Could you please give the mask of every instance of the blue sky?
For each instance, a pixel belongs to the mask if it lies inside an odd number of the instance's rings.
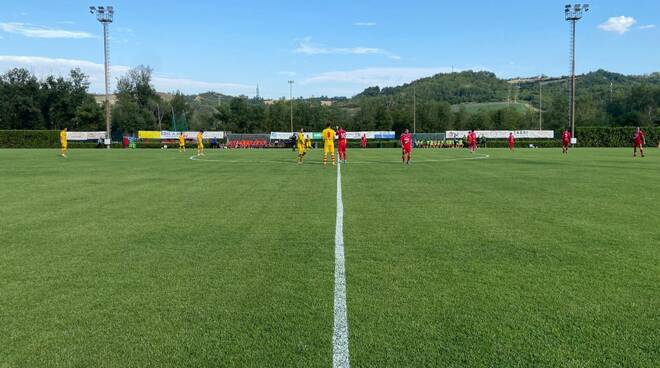
[[[113,66],[113,80],[131,67],[142,64],[154,67],[156,89],[167,92],[178,89],[190,93],[212,90],[224,93],[254,95],[257,83],[266,99],[289,95],[287,80],[294,79],[294,96],[352,95],[371,85],[396,85],[439,72],[470,69],[490,70],[501,77],[566,74],[568,69],[569,27],[563,16],[564,1],[483,1],[455,2],[432,0],[426,1],[352,0],[316,1],[228,1],[140,1],[116,0],[108,4],[116,8],[115,22],[111,26],[111,62]],[[0,73],[12,67],[26,67],[39,76],[64,73],[72,67],[80,67],[92,77],[92,91],[102,91],[102,27],[88,11],[89,1],[3,1],[0,5]],[[591,10],[578,25],[578,72],[603,69],[629,74],[645,74],[660,70],[660,0],[643,0],[631,2],[606,0],[591,3]]]

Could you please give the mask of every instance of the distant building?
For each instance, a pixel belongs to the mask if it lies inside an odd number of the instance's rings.
[[[333,101],[329,100],[323,100],[325,101],[321,101],[321,106],[324,106],[329,107],[333,105]]]
[[[271,99],[267,100],[264,100],[264,104],[267,105],[271,105],[275,104],[276,101],[275,101]]]
[[[95,94],[91,96],[93,96],[95,100],[98,105],[103,106],[105,101],[105,95],[99,95]],[[116,95],[112,94],[108,97],[110,98],[110,105],[112,106],[116,103],[117,99]]]

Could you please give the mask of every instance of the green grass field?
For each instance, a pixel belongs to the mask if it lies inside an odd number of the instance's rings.
[[[320,151],[311,152],[306,165],[295,165],[290,150],[244,151],[212,151],[196,162],[173,150],[72,150],[68,159],[58,158],[55,150],[0,150],[0,367],[327,367],[332,366],[334,255],[337,175],[333,168],[320,165]],[[645,159],[633,159],[629,149],[577,149],[564,157],[559,149],[479,151],[476,159],[464,150],[415,150],[413,166],[401,165],[398,150],[349,150],[349,164],[342,166],[344,233],[351,363],[355,367],[611,367],[657,367],[660,355],[660,232],[659,219],[660,152],[652,148]]]

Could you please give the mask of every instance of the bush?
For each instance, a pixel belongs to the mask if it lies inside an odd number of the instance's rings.
[[[630,147],[633,143],[633,138],[636,128],[634,127],[582,127],[576,129],[576,136],[578,139],[578,146],[587,147]],[[660,128],[644,127],[641,129],[645,132],[647,145],[653,146],[657,146],[660,138]]]
[[[60,146],[59,137],[59,131],[47,130],[0,130],[0,148],[57,148]]]

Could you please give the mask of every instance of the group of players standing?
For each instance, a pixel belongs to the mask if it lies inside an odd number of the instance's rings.
[[[327,165],[329,155],[331,156],[332,164],[335,167],[337,163],[335,156],[335,140],[337,140],[338,146],[338,152],[339,160],[346,165],[347,161],[347,132],[341,127],[337,125],[336,130],[331,128],[331,124],[329,122],[322,132],[323,146],[323,164]],[[309,149],[311,149],[311,139],[306,137],[302,127],[296,135],[296,149],[298,156],[298,164],[302,164],[304,161],[304,157]],[[366,149],[367,143],[366,134],[361,137],[361,147]]]

